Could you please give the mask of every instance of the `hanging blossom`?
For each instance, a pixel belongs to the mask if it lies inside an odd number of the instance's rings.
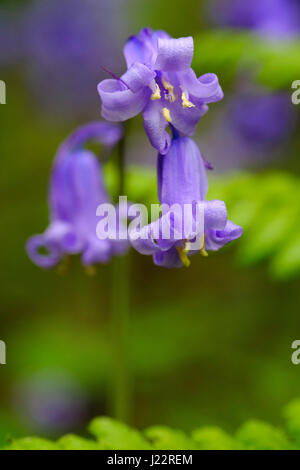
[[[59,148],[55,161],[50,183],[49,199],[50,213],[50,225],[43,234],[34,236],[27,241],[27,252],[32,261],[38,266],[46,269],[51,268],[58,264],[66,254],[77,254],[81,253],[83,265],[88,266],[98,263],[107,263],[112,256],[126,252],[128,248],[128,242],[123,239],[114,239],[98,240],[96,233],[97,218],[96,213],[98,205],[111,202],[104,186],[101,165],[97,158],[92,152],[85,149],[84,145],[91,140],[96,140],[110,149],[122,138],[122,129],[119,125],[102,122],[94,122],[81,127],[74,132]],[[121,231],[124,227],[117,227]]]
[[[191,67],[194,51],[193,37],[173,39],[165,31],[154,31],[146,27],[136,36],[130,37],[124,48],[124,54],[128,69],[120,78],[111,73],[113,78],[99,82],[98,91],[102,101],[102,116],[109,121],[125,121],[143,112],[144,127],[152,146],[158,150],[161,155],[168,153],[171,143],[171,138],[167,131],[167,127],[170,123],[179,132],[187,136],[192,136],[200,119],[208,110],[208,103],[220,101],[224,96],[216,75],[211,73],[203,75],[198,78]]]
[[[154,264],[170,268],[190,265],[189,255],[199,252],[206,257],[208,251],[217,251],[226,244],[242,236],[242,228],[228,220],[226,207],[224,202],[218,200],[206,201],[208,186],[205,163],[195,142],[187,137],[181,137],[175,132],[169,151],[166,155],[159,154],[157,167],[158,187],[158,194],[162,209],[162,215],[158,220],[140,228],[134,228],[129,233],[131,242],[137,251],[146,255],[153,255]],[[167,232],[169,234],[168,238],[164,237]],[[184,207],[190,208],[187,212]]]

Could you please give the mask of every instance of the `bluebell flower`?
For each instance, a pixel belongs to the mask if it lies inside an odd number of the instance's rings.
[[[208,250],[215,251],[231,241],[240,237],[242,233],[242,228],[227,220],[227,210],[224,202],[219,200],[209,201],[205,200],[208,188],[205,163],[195,142],[187,137],[181,137],[175,134],[168,153],[164,155],[159,154],[157,171],[158,175],[158,192],[159,200],[162,206],[162,213],[159,219],[142,228],[138,227],[129,231],[130,240],[135,249],[144,255],[153,255],[154,264],[170,268],[175,267],[188,266],[190,262],[189,256],[195,252],[199,252],[204,256]],[[185,207],[190,208],[186,212]]]
[[[127,240],[99,240],[96,234],[96,229],[98,220],[96,214],[97,208],[100,204],[109,203],[110,199],[104,186],[100,162],[92,152],[84,148],[84,144],[90,140],[96,140],[111,148],[119,141],[122,135],[122,128],[118,125],[101,122],[96,122],[81,127],[70,136],[59,148],[55,161],[50,183],[49,199],[50,213],[50,225],[44,233],[30,238],[27,244],[27,253],[34,263],[43,268],[51,268],[58,264],[65,254],[82,254],[82,263],[87,266],[99,263],[105,263],[109,261],[112,255],[124,253],[128,247]]]
[[[144,127],[152,146],[162,154],[167,154],[171,144],[171,139],[166,129],[170,122],[176,130],[185,135],[192,136],[199,120],[208,110],[207,104],[221,100],[224,95],[215,74],[205,74],[198,78],[191,67],[194,51],[193,37],[174,39],[163,31],[153,31],[148,28],[143,30],[136,36],[130,37],[124,48],[124,54],[128,69],[119,79],[115,77],[99,82],[98,91],[102,101],[102,116],[109,121],[124,121],[133,117],[142,112],[144,120]]]

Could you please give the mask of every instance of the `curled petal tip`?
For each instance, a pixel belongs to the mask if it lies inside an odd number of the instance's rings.
[[[170,39],[162,38],[158,39],[158,53],[156,61],[154,68],[157,70],[163,70],[169,72],[176,72],[182,71],[188,69],[191,65],[193,57],[194,51],[194,43],[192,37],[186,37],[184,38],[174,39]]]

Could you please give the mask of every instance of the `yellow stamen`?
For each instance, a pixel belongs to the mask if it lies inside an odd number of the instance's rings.
[[[205,235],[203,234],[200,239],[199,242],[200,240],[200,254],[205,257],[209,256],[208,255],[208,254],[205,249]]]
[[[184,91],[182,94],[182,102],[183,108],[190,108],[195,107],[195,105],[187,99],[187,97]]]
[[[175,101],[177,97],[174,94],[174,86],[172,86],[172,84],[164,80],[163,76],[162,78],[162,82],[164,87],[168,92],[168,97],[170,102],[174,102]]]
[[[170,113],[170,110],[167,108],[163,108],[162,112],[164,117],[167,122],[171,123],[172,121]]]
[[[161,99],[161,94],[160,89],[157,83],[155,86],[156,87],[154,92],[153,92],[151,96],[151,100],[153,101]]]
[[[190,242],[187,242],[184,247],[181,247],[177,246],[176,249],[179,255],[180,259],[182,263],[185,267],[189,267],[191,263],[190,259],[187,257],[190,247]]]

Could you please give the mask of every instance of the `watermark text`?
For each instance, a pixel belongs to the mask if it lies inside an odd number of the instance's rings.
[[[0,104],[6,104],[6,83],[2,80],[0,80]]]
[[[5,365],[6,363],[6,345],[4,341],[0,340],[0,365]]]
[[[300,103],[300,80],[295,80],[292,84],[292,89],[296,89],[295,90],[292,94],[292,98],[291,99],[293,104],[295,105],[299,105]]]

